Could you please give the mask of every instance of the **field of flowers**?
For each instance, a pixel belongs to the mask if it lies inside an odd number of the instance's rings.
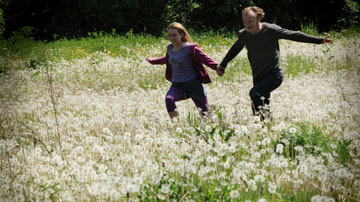
[[[88,54],[83,48],[72,48],[72,53],[83,56],[69,60],[59,58],[38,63],[17,57],[0,57],[0,64],[7,66],[8,71],[0,75],[0,201],[207,201],[360,201],[360,35],[349,38],[338,38],[333,45],[318,45],[281,41],[282,66],[284,71],[284,82],[272,95],[271,106],[274,120],[263,123],[251,113],[249,93],[252,83],[245,49],[230,63],[224,76],[220,78],[209,68],[213,83],[204,86],[208,92],[211,114],[205,119],[201,118],[191,100],[178,103],[179,119],[171,122],[165,109],[165,95],[170,85],[164,78],[165,66],[152,66],[144,58],[164,56],[168,40],[162,39],[155,44],[147,43],[120,46],[123,55],[106,49]],[[201,37],[196,41],[209,56],[220,62],[235,39],[224,37],[212,40]],[[45,51],[43,55],[55,55],[63,50],[61,46]]]

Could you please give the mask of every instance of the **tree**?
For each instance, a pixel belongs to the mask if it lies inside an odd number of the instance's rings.
[[[131,30],[134,33],[142,33],[159,35],[170,22],[177,21],[196,31],[223,30],[233,31],[243,28],[241,14],[242,9],[248,6],[257,5],[265,10],[265,16],[264,21],[273,22],[290,29],[300,29],[303,24],[314,24],[320,32],[348,27],[352,25],[359,25],[359,4],[354,0],[151,0],[105,0],[99,1],[93,0],[0,0],[0,36],[8,37],[23,27],[27,27],[27,31],[31,30],[36,39],[54,39],[54,35],[61,37],[75,38],[87,36],[89,32],[101,32],[112,33],[114,29],[119,33],[125,33]]]

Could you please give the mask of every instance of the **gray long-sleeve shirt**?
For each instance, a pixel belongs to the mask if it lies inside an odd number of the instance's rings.
[[[255,35],[250,34],[245,28],[239,31],[237,40],[232,46],[222,61],[220,65],[225,68],[230,61],[242,50],[244,46],[247,48],[247,53],[250,64],[252,69],[253,79],[260,78],[270,72],[277,71],[281,71],[280,62],[280,52],[278,40],[281,39],[285,39],[299,42],[314,43],[318,44],[322,43],[323,38],[313,36],[303,33],[299,31],[294,31],[282,28],[279,25],[262,22],[263,26],[261,31]]]

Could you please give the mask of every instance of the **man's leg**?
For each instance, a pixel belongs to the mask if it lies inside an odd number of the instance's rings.
[[[281,71],[276,73],[274,73],[267,75],[262,79],[260,81],[254,82],[254,86],[250,91],[250,95],[252,102],[252,109],[254,114],[258,114],[259,110],[264,108],[265,104],[268,105],[270,104],[270,96],[271,92],[280,86],[282,82],[283,78]]]

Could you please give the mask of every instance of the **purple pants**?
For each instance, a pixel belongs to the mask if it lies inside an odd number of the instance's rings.
[[[167,111],[170,112],[174,111],[176,108],[175,102],[188,99],[188,97],[186,97],[185,92],[177,87],[171,86],[169,90],[166,95],[165,101],[166,103]],[[192,98],[193,102],[195,103],[196,107],[201,109],[202,112],[207,112],[209,111],[208,102],[207,96],[204,96],[200,98]]]

